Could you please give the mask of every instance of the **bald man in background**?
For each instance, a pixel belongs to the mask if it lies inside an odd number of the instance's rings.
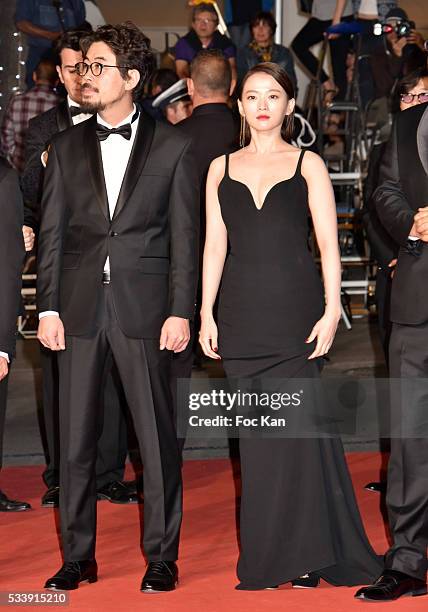
[[[210,163],[218,156],[235,151],[239,145],[239,124],[228,104],[232,87],[232,75],[230,63],[220,50],[201,50],[190,64],[190,76],[187,80],[187,88],[193,104],[193,111],[191,116],[177,124],[177,128],[192,138],[200,184],[200,267],[195,321],[191,330],[192,337],[185,351],[174,355],[171,374],[172,390],[175,408],[177,412],[177,379],[190,379],[196,347],[195,334],[200,325],[199,316],[201,292],[201,279],[203,250],[205,239],[205,184]],[[180,451],[183,450],[185,439],[179,438]],[[183,415],[179,415],[182,423],[188,422]]]

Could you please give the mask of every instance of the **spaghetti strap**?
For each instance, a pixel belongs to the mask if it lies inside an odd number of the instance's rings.
[[[229,178],[229,153],[228,153],[226,154],[225,155],[225,176]]]
[[[300,154],[296,170],[296,175],[299,174],[301,174],[301,170],[302,162],[305,151],[305,149],[302,149]]]

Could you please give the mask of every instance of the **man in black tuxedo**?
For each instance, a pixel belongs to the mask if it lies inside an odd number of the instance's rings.
[[[10,363],[15,351],[16,326],[19,309],[21,285],[21,276],[24,259],[24,242],[22,233],[23,215],[23,204],[17,174],[9,165],[4,158],[0,157],[0,469],[2,461],[2,448],[7,397],[8,378]],[[0,489],[0,512],[22,511],[30,509],[30,505],[25,502],[10,500]]]
[[[117,366],[136,430],[144,467],[144,549],[149,563],[141,587],[142,592],[173,591],[179,574],[176,565],[182,510],[181,468],[170,393],[170,365],[172,353],[184,350],[189,340],[189,320],[193,318],[197,278],[199,190],[191,141],[171,126],[157,123],[134,106],[154,61],[147,38],[131,22],[115,26],[103,26],[80,42],[85,58],[76,68],[82,79],[83,104],[97,115],[52,139],[42,199],[43,212],[39,241],[38,296],[40,322],[38,336],[43,345],[57,352],[60,376],[60,429],[61,437],[60,510],[64,565],[44,586],[54,589],[75,589],[81,581],[98,579],[95,559],[96,511],[95,462],[96,456],[97,402],[105,361],[112,354]]]
[[[417,383],[417,379],[428,379],[428,306],[426,284],[428,265],[428,104],[422,104],[399,113],[381,168],[380,184],[374,195],[380,220],[400,248],[392,285],[390,310],[392,325],[389,350],[390,375],[392,379],[403,379],[400,393],[393,386],[392,399],[392,423],[391,454],[388,468],[387,503],[393,545],[385,556],[385,572],[374,585],[359,590],[355,597],[372,601],[390,601],[404,595],[422,595],[427,593],[426,581],[428,532],[428,488],[427,484],[428,462],[428,440],[422,428],[426,421],[426,385]]]
[[[229,62],[219,50],[201,50],[190,64],[190,76],[187,80],[187,86],[193,105],[193,112],[191,116],[177,124],[177,128],[191,138],[196,155],[196,161],[200,187],[200,217],[201,221],[200,242],[200,269],[195,323],[192,327],[192,337],[185,351],[173,356],[172,373],[172,391],[175,399],[174,404],[177,411],[177,379],[190,379],[194,357],[197,347],[197,332],[199,328],[199,313],[201,298],[201,287],[202,259],[205,236],[205,190],[207,174],[210,164],[216,157],[235,151],[239,145],[239,125],[228,104],[232,86],[232,74]],[[185,438],[179,438],[180,451],[184,449]],[[182,427],[189,420],[182,414],[180,420]]]
[[[86,120],[92,116],[81,107],[82,99],[80,78],[75,71],[75,64],[83,59],[79,44],[80,39],[85,32],[78,30],[67,32],[61,36],[56,47],[59,63],[57,67],[58,75],[67,93],[67,99],[56,107],[30,120],[26,146],[26,162],[21,182],[26,208],[31,210],[31,220],[26,213],[26,223],[37,229],[39,223],[44,169],[42,159],[54,135]],[[104,403],[104,414],[103,425],[99,433],[96,473],[98,497],[118,504],[137,503],[138,500],[134,482],[123,482],[127,449],[127,431],[124,413],[126,405],[116,372],[108,362],[106,369],[106,377],[103,397]],[[43,410],[47,451],[47,467],[43,474],[44,481],[48,488],[42,497],[41,506],[46,507],[57,507],[59,502],[59,464],[60,458],[58,412],[58,370],[56,353],[41,347]]]

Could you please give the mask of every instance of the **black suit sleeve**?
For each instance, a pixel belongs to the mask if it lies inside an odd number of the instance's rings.
[[[170,315],[190,319],[194,317],[198,270],[199,232],[199,218],[200,212],[199,195],[200,189],[196,161],[190,141],[185,147],[177,164],[173,178],[169,202],[171,242],[170,251]]]
[[[51,310],[59,312],[59,283],[61,267],[65,212],[66,208],[62,175],[54,144],[51,145],[47,167],[46,167],[41,208],[41,220],[38,247],[37,301],[39,312]]]
[[[378,215],[381,222],[398,245],[403,246],[406,244],[411,229],[413,225],[415,212],[412,209],[403,191],[400,179],[398,161],[397,130],[397,123],[395,123],[390,140],[387,146],[380,169],[380,182],[379,186],[374,193],[374,199]]]
[[[21,276],[25,253],[22,231],[23,217],[23,204],[17,174],[11,169],[7,169],[0,181],[0,351],[13,355],[15,348],[16,324],[19,311],[21,286]]]
[[[21,176],[21,187],[24,199],[25,207],[25,224],[37,230],[40,220],[40,204],[44,169],[41,160],[41,155],[46,148],[46,136],[41,124],[37,117],[29,121],[29,127],[26,136],[26,141],[25,148],[26,154],[24,170]]]

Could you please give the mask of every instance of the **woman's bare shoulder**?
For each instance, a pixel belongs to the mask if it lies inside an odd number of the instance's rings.
[[[326,173],[327,171],[324,160],[315,152],[306,149],[302,161],[302,175],[306,176],[315,172],[317,173],[321,172]]]

